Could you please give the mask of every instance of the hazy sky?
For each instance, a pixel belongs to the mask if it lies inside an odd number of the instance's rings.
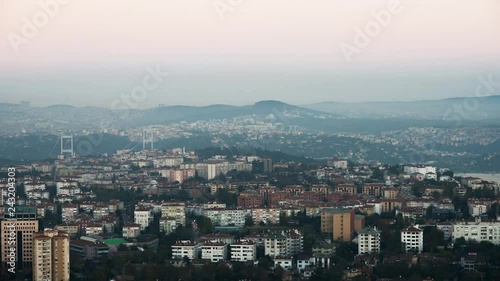
[[[135,86],[140,86],[149,66],[158,66],[171,74],[138,105],[143,108],[164,104],[204,105],[218,103],[243,105],[266,99],[274,99],[296,104],[330,101],[420,100],[473,95],[478,75],[492,74],[500,82],[500,0],[401,0],[399,10],[365,46],[355,45],[355,28],[363,29],[375,18],[372,13],[387,9],[389,0],[152,0],[65,0],[55,12],[38,31],[24,34],[28,22],[43,21],[44,8],[38,4],[57,0],[0,0],[0,102],[16,102],[29,99],[36,106],[59,104],[108,106],[123,94],[129,94]],[[359,48],[348,62],[339,46],[342,42]],[[213,6],[218,4],[236,3],[222,15]],[[18,53],[13,46],[12,38],[16,38]]]

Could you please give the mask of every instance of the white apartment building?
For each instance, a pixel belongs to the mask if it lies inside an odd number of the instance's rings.
[[[303,234],[299,231],[296,229],[292,229],[283,233],[286,238],[286,255],[288,256],[297,254],[303,251]]]
[[[140,225],[141,230],[144,230],[153,220],[152,208],[142,207],[137,207],[137,208],[134,212],[134,223]]]
[[[209,203],[206,203],[201,206],[203,210],[204,209],[212,209],[216,208],[225,209],[227,207],[225,203],[211,202],[207,202]]]
[[[186,207],[184,202],[165,202],[161,204],[161,217],[164,218],[168,217],[171,218],[175,218],[176,222],[176,224],[181,225],[185,225],[186,223]]]
[[[46,185],[44,182],[30,181],[26,181],[24,184],[24,192],[27,193],[33,190],[46,190]]]
[[[57,195],[61,194],[61,188],[66,187],[76,187],[78,186],[78,182],[70,180],[64,180],[60,181],[57,181],[56,184],[56,193]]]
[[[437,174],[436,167],[431,166],[427,165],[405,165],[404,168],[404,173],[408,174],[412,174],[419,173],[423,175],[425,175],[429,173]]]
[[[217,262],[223,260],[225,260],[227,255],[227,244],[226,244],[222,242],[205,242],[201,247],[201,259],[209,260],[212,262]]]
[[[195,169],[200,177],[210,180],[216,177],[220,174],[225,174],[229,171],[233,170],[242,171],[252,171],[252,164],[250,163],[240,162],[230,163],[224,160],[210,160],[204,163],[188,164],[181,164],[179,168],[184,169],[190,168]]]
[[[380,251],[380,242],[381,232],[375,228],[365,228],[358,233],[358,254],[366,254],[379,253]]]
[[[265,255],[268,255],[273,258],[276,257],[281,256],[285,256],[288,254],[287,251],[287,237],[281,234],[277,233],[275,233],[268,235],[265,239]]]
[[[207,209],[203,210],[203,215],[211,219],[213,226],[224,226],[233,225],[241,227],[245,225],[246,210],[229,208],[223,209],[216,208],[212,209]]]
[[[498,245],[500,244],[500,222],[482,222],[479,218],[474,222],[457,222],[453,224],[453,229],[452,236],[453,240],[464,237],[467,240],[473,240],[479,242],[483,241],[487,241],[492,243]]]
[[[49,200],[50,198],[50,192],[44,189],[31,189],[30,191],[26,192],[26,195],[28,199],[45,199]]]
[[[293,265],[293,258],[289,257],[276,257],[278,258],[274,258],[274,267],[278,267],[279,266],[284,269],[287,270],[288,270],[292,269]]]
[[[329,166],[333,167],[337,169],[347,169],[348,167],[348,161],[343,159],[334,159],[329,161]]]
[[[255,242],[248,240],[241,240],[239,241],[231,244],[231,260],[236,261],[244,262],[248,261],[252,261],[256,259],[256,249],[257,247]]]
[[[423,250],[423,230],[417,227],[408,227],[410,228],[402,229],[401,232],[401,242],[406,252],[416,252],[421,253]]]
[[[178,241],[176,244],[172,245],[172,258],[175,259],[182,259],[185,257],[189,258],[190,260],[199,258],[200,245],[202,245],[188,240],[184,240],[182,241]]]
[[[163,217],[164,218],[160,218],[160,230],[161,232],[165,232],[167,234],[172,233],[177,227],[177,222],[175,218]]]
[[[472,217],[478,217],[482,215],[487,214],[488,210],[488,206],[486,204],[480,203],[468,203],[469,213]]]
[[[161,158],[157,158],[153,160],[153,165],[155,168],[162,167],[174,167],[178,166],[183,163],[184,158],[182,157],[163,157]]]
[[[436,228],[444,233],[444,240],[447,240],[452,237],[453,230],[453,226],[452,224],[448,222],[443,222],[445,223],[440,223],[436,224]]]

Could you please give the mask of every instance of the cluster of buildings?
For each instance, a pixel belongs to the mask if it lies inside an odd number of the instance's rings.
[[[195,260],[200,259],[215,262],[228,260],[244,262],[257,260],[257,249],[261,247],[264,251],[264,255],[267,255],[273,259],[277,265],[285,267],[292,264],[293,256],[303,251],[303,235],[298,229],[290,229],[279,232],[275,232],[250,234],[239,240],[235,240],[234,236],[226,234],[210,234],[203,236],[197,241],[179,241],[172,246],[172,259],[186,259]]]
[[[23,270],[28,271],[32,271],[32,277],[34,281],[56,280],[70,281],[70,238],[68,233],[53,229],[46,229],[40,232],[40,224],[36,214],[36,208],[25,206],[16,206],[15,217],[8,215],[0,222],[0,243],[2,267],[6,270],[13,268],[15,272]]]
[[[325,167],[303,171],[300,176],[306,175],[316,179],[317,184],[297,184],[278,187],[273,185],[268,173],[275,172],[279,174],[288,164],[274,163],[270,158],[253,156],[215,156],[207,160],[200,160],[196,154],[181,148],[166,151],[146,150],[138,152],[122,150],[110,156],[81,159],[62,157],[52,163],[36,163],[19,167],[18,173],[26,172],[32,174],[18,179],[18,187],[23,190],[16,200],[16,205],[25,206],[16,218],[18,243],[27,249],[18,250],[23,267],[32,269],[35,280],[68,280],[62,274],[69,270],[69,252],[86,259],[95,259],[117,251],[118,244],[143,248],[158,247],[159,239],[148,234],[153,227],[166,235],[194,221],[188,221],[191,216],[203,216],[209,219],[216,233],[199,237],[195,233],[190,240],[177,241],[172,247],[172,260],[257,262],[260,253],[272,257],[274,265],[289,269],[297,269],[305,275],[312,267],[328,267],[332,265],[331,257],[335,252],[335,244],[352,241],[357,243],[359,256],[373,256],[381,252],[382,238],[380,229],[366,226],[365,215],[392,213],[410,221],[412,226],[401,230],[401,245],[406,253],[423,253],[424,232],[417,222],[430,218],[447,239],[460,239],[486,241],[500,245],[500,221],[484,220],[500,203],[499,199],[483,198],[467,198],[468,213],[474,220],[464,220],[447,194],[461,197],[471,191],[487,189],[498,195],[498,184],[470,177],[457,180],[450,176],[438,176],[439,171],[431,165],[405,165],[399,173],[389,173],[384,166],[353,165],[344,159],[330,159]],[[312,248],[312,254],[304,255],[304,234],[296,228],[299,216],[320,219],[320,233],[325,240]],[[143,200],[130,204],[119,200],[99,201],[91,190],[137,191],[156,200]],[[220,180],[219,175],[232,171],[251,172],[256,161],[261,162],[264,171],[252,181]],[[237,230],[251,225],[271,227],[266,233],[250,233],[236,240],[233,235],[218,233],[218,229],[230,228]],[[213,199],[223,189],[236,199],[236,206],[229,206],[224,202],[208,202],[194,199],[208,198]],[[39,218],[49,219],[52,215],[62,218],[53,228],[40,231]],[[5,207],[9,183],[0,179],[1,205]],[[161,200],[152,196],[174,197],[183,192],[190,200]],[[6,220],[2,220],[2,243],[8,243]],[[2,246],[2,261],[6,262],[9,254]],[[191,181],[195,177],[200,177],[207,181]],[[418,183],[418,197],[412,189]],[[2,207],[0,215],[6,214]]]

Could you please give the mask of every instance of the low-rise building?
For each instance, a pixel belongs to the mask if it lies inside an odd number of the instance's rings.
[[[206,242],[202,244],[201,249],[201,258],[206,260],[210,260],[212,262],[217,262],[223,260],[225,260],[227,256],[227,244],[226,244],[222,242],[218,242],[214,241],[216,242]]]
[[[242,209],[230,208],[222,209],[214,208],[212,209],[206,209],[203,211],[203,215],[211,219],[212,224],[215,226],[225,226],[232,225],[241,227],[245,225],[246,210]]]
[[[241,240],[231,244],[231,260],[236,261],[244,262],[248,261],[252,261],[256,259],[256,253],[257,247],[255,242],[247,240]]]
[[[274,267],[278,267],[279,266],[284,269],[287,270],[288,270],[292,269],[293,265],[293,258],[291,257],[275,257],[274,260]]]
[[[101,242],[94,240],[95,241],[84,239],[74,240],[70,241],[70,252],[78,255],[86,259],[97,259],[101,257],[109,254],[109,247],[105,244]]]
[[[179,241],[175,243],[177,244],[172,245],[172,258],[175,259],[182,259],[185,257],[189,258],[190,260],[198,258],[201,245],[201,244],[187,240],[182,240],[184,241]]]
[[[122,234],[123,238],[130,239],[136,238],[140,235],[141,229],[141,225],[139,224],[125,224],[123,225]]]
[[[453,223],[453,229],[452,234],[453,240],[460,238],[465,238],[465,240],[471,240],[479,242],[486,241],[498,245],[500,244],[500,222],[494,221],[483,221],[479,218],[474,221],[470,222],[465,221],[457,222]]]

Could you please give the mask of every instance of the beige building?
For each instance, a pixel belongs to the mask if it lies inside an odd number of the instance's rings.
[[[370,196],[379,197],[381,196],[383,185],[384,187],[384,184],[378,183],[365,183],[362,188],[362,193],[363,193]]]
[[[399,191],[397,188],[391,187],[392,188],[387,188],[383,189],[383,197],[389,199],[396,199],[398,197]]]
[[[141,226],[138,224],[124,224],[122,230],[122,236],[127,239],[133,238],[137,238],[140,234],[141,230]]]
[[[332,208],[323,208],[321,212],[321,233],[328,233],[332,234],[332,238],[335,242],[335,240],[347,241],[351,241],[355,230],[354,223],[355,214],[354,209]]]
[[[63,231],[73,236],[75,236],[80,232],[80,228],[79,224],[75,224],[64,224],[56,225],[55,228],[56,230]]]
[[[365,228],[365,220],[366,222],[365,216],[361,215],[355,215],[354,220],[354,228],[355,232],[358,232]]]
[[[394,211],[396,208],[401,208],[402,204],[402,200],[398,199],[380,199],[378,202],[380,203],[381,209],[381,210],[383,213],[390,212]]]
[[[1,240],[1,254],[2,264],[5,265],[10,259],[9,254],[16,257],[16,271],[25,268],[31,268],[32,264],[33,248],[33,234],[39,231],[39,223],[36,219],[36,208],[32,207],[16,206],[16,210],[15,217],[11,218],[8,216],[8,212],[5,213],[5,219],[1,221],[0,225],[1,229],[0,242]],[[13,238],[9,239],[9,237],[15,237]]]
[[[178,225],[183,225],[183,227],[186,223],[186,216],[185,203],[183,202],[163,202],[161,206],[161,217],[163,218],[168,217],[175,218]]]
[[[70,263],[69,234],[57,230],[47,229],[41,232],[38,232],[33,235],[33,280],[36,281],[54,280],[61,281],[70,281]]]
[[[357,189],[356,185],[350,184],[340,184],[335,187],[335,191],[338,192],[344,193],[355,194],[357,193]]]

